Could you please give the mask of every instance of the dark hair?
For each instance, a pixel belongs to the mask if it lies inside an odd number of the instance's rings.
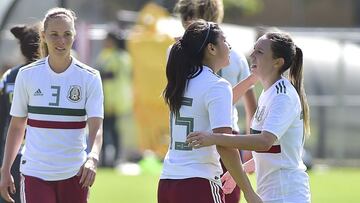
[[[213,23],[209,23],[203,20],[199,20],[192,23],[186,30],[182,38],[173,45],[171,49],[166,68],[167,84],[163,92],[163,96],[165,101],[169,106],[171,112],[177,114],[181,106],[183,96],[188,80],[197,76],[202,70],[202,63],[204,56],[204,51],[208,44],[211,43],[215,45],[217,44],[217,39],[220,35],[221,31],[217,24]]]
[[[20,45],[20,49],[23,55],[26,59],[26,62],[29,63],[34,61],[38,59],[40,54],[39,53],[39,42],[40,38],[39,33],[40,24],[36,24],[32,25],[28,25],[30,26],[22,25],[18,25],[11,28],[10,31],[19,41]]]
[[[303,83],[303,54],[301,49],[295,45],[293,41],[289,35],[285,33],[275,32],[266,33],[266,37],[271,40],[271,49],[273,54],[273,58],[284,58],[284,64],[280,70],[280,74],[282,74],[289,69],[289,79],[295,88],[300,98],[301,103],[303,112],[302,113],[304,124],[305,134],[310,135],[310,120],[309,109],[308,105],[305,91]]]
[[[196,6],[194,0],[179,0],[176,4],[174,8],[174,13],[176,13],[180,14],[180,17],[183,22],[194,19],[197,19],[196,10]]]

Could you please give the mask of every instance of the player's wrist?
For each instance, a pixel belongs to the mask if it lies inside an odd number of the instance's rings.
[[[96,163],[100,162],[99,161],[99,155],[95,153],[91,152],[87,155],[87,159],[90,160],[92,160]]]
[[[3,166],[0,168],[0,174],[7,173],[11,173],[11,167]]]
[[[211,133],[210,140],[209,140],[212,145],[216,145],[218,142],[219,134],[217,133]]]

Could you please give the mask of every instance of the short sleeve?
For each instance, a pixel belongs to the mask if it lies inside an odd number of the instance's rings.
[[[232,90],[230,84],[225,81],[221,81],[209,89],[207,93],[205,94],[209,116],[211,129],[213,129],[223,127],[232,127]]]
[[[102,85],[102,84],[99,72],[96,72],[96,76],[94,76],[90,82],[89,82],[86,95],[87,98],[85,107],[87,115],[88,118],[93,117],[98,117],[103,118],[104,116],[103,102],[104,100]]]
[[[28,109],[27,108],[29,101],[29,96],[26,87],[26,83],[25,79],[24,72],[20,70],[16,77],[14,91],[13,95],[14,94],[11,107],[10,114],[11,116],[20,117],[27,117],[28,113]]]
[[[298,109],[294,102],[291,99],[289,95],[282,94],[278,94],[274,99],[274,100],[270,106],[269,109],[268,115],[267,115],[262,129],[263,131],[267,131],[273,134],[279,139],[282,137],[291,125],[296,117],[298,116],[297,109]]]

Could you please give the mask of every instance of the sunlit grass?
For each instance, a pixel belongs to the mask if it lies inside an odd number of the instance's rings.
[[[156,203],[157,187],[159,174],[145,174],[137,176],[126,176],[121,174],[115,170],[109,169],[99,169],[95,185],[91,188],[90,203]],[[351,169],[345,168],[327,169],[321,168],[323,169],[315,169],[309,173],[313,203],[356,203],[360,202],[360,169]],[[250,178],[254,184],[254,174]]]

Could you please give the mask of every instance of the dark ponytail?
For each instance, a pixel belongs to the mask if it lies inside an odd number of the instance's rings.
[[[195,76],[198,71],[199,74],[202,70],[201,63],[194,64],[189,57],[182,46],[182,40],[179,40],[172,46],[168,60],[166,68],[166,74],[168,83],[164,90],[163,94],[165,101],[169,106],[171,112],[178,113],[181,106],[182,99],[187,83],[188,79]]]
[[[208,43],[216,44],[216,41],[221,31],[217,24],[207,22],[203,20],[199,20],[192,23],[185,32],[182,38],[173,45],[171,49],[166,67],[167,84],[163,92],[163,96],[165,101],[169,106],[171,112],[178,114],[189,79],[193,78],[200,74],[203,68],[202,63],[204,55],[204,51]]]
[[[289,73],[289,79],[295,88],[300,98],[301,103],[303,112],[302,113],[304,124],[305,135],[310,135],[310,124],[309,107],[307,101],[306,95],[303,83],[303,55],[302,50],[298,47],[296,45],[295,51],[296,49],[295,54],[292,65],[291,65]]]

